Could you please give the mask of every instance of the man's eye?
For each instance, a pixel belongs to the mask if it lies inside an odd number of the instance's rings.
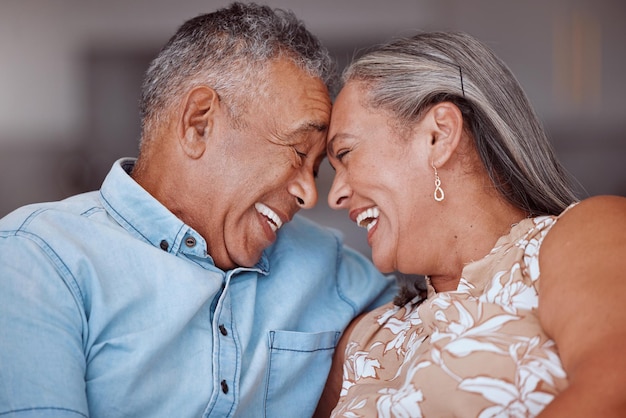
[[[299,158],[304,159],[307,157],[307,154],[303,152],[299,151],[299,150],[292,146],[293,147],[291,147],[294,152]]]

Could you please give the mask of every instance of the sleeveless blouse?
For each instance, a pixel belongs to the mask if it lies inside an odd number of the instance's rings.
[[[508,235],[501,237],[488,255],[465,266],[458,287],[455,291],[437,293],[429,282],[426,300],[418,305],[419,296],[401,308],[389,304],[375,310],[363,318],[355,328],[346,349],[340,400],[332,413],[332,417],[501,417],[525,417],[538,415],[556,394],[567,388],[567,378],[561,364],[555,344],[543,331],[538,317],[539,253],[540,244],[557,218],[551,215],[524,220],[513,227]]]

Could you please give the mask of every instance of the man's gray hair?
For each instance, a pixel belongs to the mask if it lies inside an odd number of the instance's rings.
[[[400,122],[407,125],[418,121],[431,106],[444,101],[452,102],[461,110],[466,128],[471,135],[480,158],[498,192],[514,205],[530,215],[558,214],[577,199],[570,178],[557,160],[545,133],[523,90],[510,70],[488,47],[467,34],[434,32],[397,40],[371,50],[355,61],[344,71],[343,81],[360,81],[365,88],[367,105],[390,112]]]
[[[317,39],[292,12],[251,3],[233,3],[228,7],[190,19],[181,26],[149,66],[142,88],[140,107],[144,141],[149,132],[159,124],[169,106],[181,99],[184,92],[198,85],[207,85],[214,89],[225,103],[235,121],[244,111],[262,82],[268,61],[278,58],[288,58],[310,75],[321,79],[331,90],[334,74],[334,64],[328,52]]]

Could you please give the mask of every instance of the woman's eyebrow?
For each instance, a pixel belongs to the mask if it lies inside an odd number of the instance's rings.
[[[327,154],[331,155],[331,151],[335,140],[339,140],[343,138],[347,138],[351,137],[351,135],[343,133],[338,133],[328,140],[326,150],[327,150]]]

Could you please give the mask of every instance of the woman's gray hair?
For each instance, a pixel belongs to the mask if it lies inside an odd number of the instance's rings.
[[[198,85],[207,85],[213,88],[225,102],[235,121],[244,110],[264,79],[263,75],[269,61],[278,58],[288,58],[312,76],[320,78],[330,89],[333,83],[334,65],[327,50],[292,12],[251,3],[233,3],[228,7],[190,19],[181,26],[149,66],[142,88],[140,107],[144,141],[148,132],[158,125],[170,105],[181,98],[185,91]]]
[[[467,34],[434,32],[397,40],[371,50],[348,66],[343,75],[344,82],[357,81],[362,83],[366,92],[367,105],[390,112],[401,123],[411,124],[419,120],[427,110],[435,104],[445,101],[454,103],[461,110],[467,130],[471,135],[480,158],[498,192],[514,205],[532,216],[561,213],[567,206],[577,200],[570,178],[557,160],[545,133],[523,90],[510,70],[488,47]]]

